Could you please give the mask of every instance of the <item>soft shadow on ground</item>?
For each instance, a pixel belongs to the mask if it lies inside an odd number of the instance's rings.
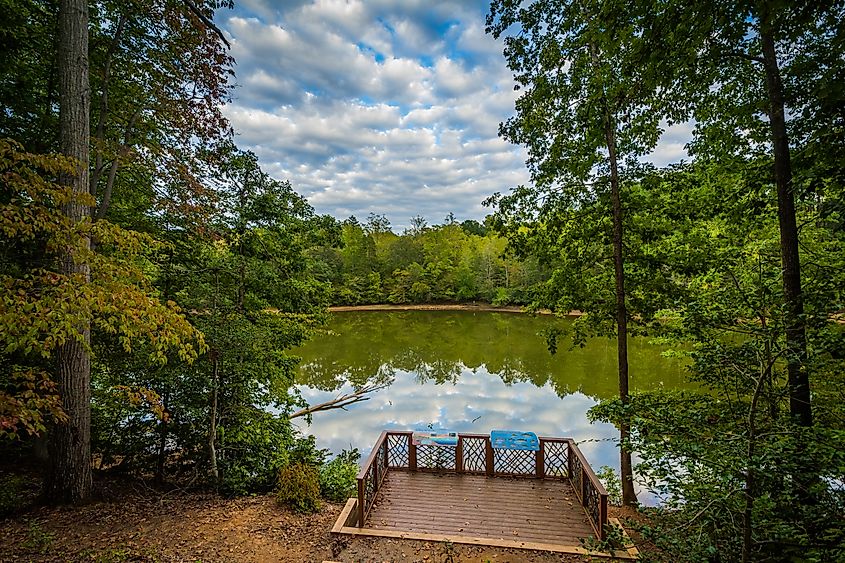
[[[135,484],[115,495],[113,501],[102,500],[80,507],[36,507],[0,521],[0,561],[75,562],[275,562],[307,562],[338,561],[347,562],[420,561],[428,563],[448,563],[461,561],[490,562],[538,563],[582,560],[577,557],[538,552],[391,539],[339,537],[331,536],[330,530],[342,507],[335,504],[326,504],[319,513],[307,516],[298,515],[278,506],[271,496],[234,499],[222,499],[218,495],[174,492],[166,494]]]

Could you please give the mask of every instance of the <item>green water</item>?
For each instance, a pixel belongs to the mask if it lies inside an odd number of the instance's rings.
[[[372,394],[370,399],[344,409],[316,413],[310,426],[298,421],[304,431],[316,435],[318,446],[338,450],[355,446],[366,456],[382,429],[431,429],[486,433],[493,429],[512,429],[576,438],[593,466],[618,466],[618,454],[614,440],[618,435],[613,425],[589,423],[585,412],[600,399],[613,397],[617,394],[616,340],[602,338],[590,340],[584,348],[569,349],[569,341],[561,340],[556,356],[549,353],[542,333],[554,327],[566,330],[572,321],[546,316],[534,317],[522,314],[455,311],[416,311],[398,312],[368,311],[335,313],[326,334],[322,334],[294,352],[302,357],[298,380],[300,392],[310,404],[325,401],[368,383],[386,383],[390,385]],[[666,349],[638,337],[629,341],[630,386],[632,391],[690,387],[684,380],[682,361],[661,355]]]

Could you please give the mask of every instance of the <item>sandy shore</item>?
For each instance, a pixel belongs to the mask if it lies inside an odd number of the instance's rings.
[[[347,306],[337,306],[329,307],[329,312],[368,311],[467,311],[513,313],[525,313],[524,308],[517,306],[495,306],[491,304],[481,303],[472,303],[468,304],[404,304],[400,305],[392,304],[382,304]],[[551,311],[547,309],[541,309],[535,314],[552,315]],[[570,311],[566,316],[581,316],[581,311]]]

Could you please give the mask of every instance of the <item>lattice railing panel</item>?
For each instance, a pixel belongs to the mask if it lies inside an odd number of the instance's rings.
[[[498,449],[494,451],[494,471],[498,474],[521,475],[535,475],[536,467],[536,452],[531,450],[522,450]]]
[[[388,455],[388,445],[386,440],[382,439],[376,445],[364,467],[362,477],[358,479],[359,487],[359,510],[358,514],[359,522],[359,526],[362,526],[372,507],[376,501],[379,489],[388,470],[386,463]]]
[[[600,498],[597,489],[588,482],[586,489],[586,501],[583,503],[594,524],[600,526],[600,510],[599,506]]]
[[[387,434],[387,452],[388,466],[392,468],[405,468],[409,467],[409,449],[410,435],[404,434]]]
[[[486,473],[486,452],[487,438],[463,437],[462,442],[463,468],[465,472],[472,473]]]
[[[568,466],[569,450],[567,442],[559,441],[544,441],[543,445],[544,451],[544,477],[551,477],[562,478],[568,476]]]
[[[583,489],[583,485],[584,473],[582,465],[578,456],[574,455],[571,460],[572,472],[570,479],[578,497],[583,501],[581,498]]]
[[[367,471],[364,478],[364,512],[363,516],[366,517],[374,503],[378,491],[377,464],[371,464]]]
[[[376,473],[378,485],[380,485],[387,469],[386,459],[388,454],[387,443],[383,442],[377,451],[376,457],[373,465],[376,466]]]
[[[455,470],[456,464],[455,448],[433,445],[416,445],[417,469],[426,469]]]

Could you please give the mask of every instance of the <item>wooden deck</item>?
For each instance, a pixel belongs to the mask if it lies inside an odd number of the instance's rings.
[[[578,546],[580,538],[591,537],[593,532],[586,513],[574,493],[571,484],[564,481],[499,478],[490,479],[485,476],[404,472],[395,471],[388,474],[365,524],[368,528],[524,541],[536,543],[554,543]]]
[[[607,515],[607,493],[573,440],[569,438],[539,437],[539,448],[531,450],[511,445],[492,444],[489,434],[458,434],[456,444],[449,446],[415,444],[409,431],[387,431],[382,433],[358,475],[358,496],[349,500],[333,528],[332,533],[423,540],[583,554],[622,559],[637,559],[636,548],[616,550],[612,553],[588,551],[581,542],[591,538],[606,539],[608,528],[621,525]]]

